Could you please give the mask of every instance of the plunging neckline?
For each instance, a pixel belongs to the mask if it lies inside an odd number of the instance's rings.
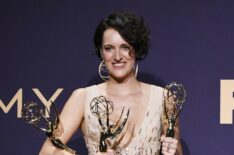
[[[143,118],[139,124],[140,125],[135,125],[135,128],[133,132],[135,136],[136,133],[139,133],[146,121],[147,116],[148,118],[149,112],[149,108],[151,103],[152,97],[152,92],[153,86],[149,84],[149,93],[150,93],[147,100],[148,100],[147,103],[145,111],[143,115],[144,118]],[[104,89],[103,93],[97,88],[102,86],[100,85],[107,85],[104,83],[102,83],[104,84],[96,85],[96,91],[98,95],[105,95],[103,96],[108,97],[107,93]],[[144,83],[141,83],[142,86]],[[131,114],[131,110],[130,108],[130,112]],[[134,135],[133,139],[135,137]]]
[[[148,100],[145,111],[143,117],[144,117],[139,124],[139,126],[136,126],[136,131],[139,132],[138,130],[140,130],[143,126],[143,124],[145,124],[147,116],[148,118],[149,112],[149,108],[151,103],[152,97],[152,87],[153,89],[152,85],[148,85],[150,86],[149,91],[150,94],[149,95]]]
[[[126,154],[143,154],[147,152],[147,154],[152,154],[152,151],[159,155],[160,146],[160,142],[158,139],[160,138],[161,134],[162,125],[160,121],[162,116],[162,101],[161,88],[150,84],[146,84],[143,88],[143,93],[146,92],[145,97],[147,97],[147,101],[143,102],[145,107],[141,117],[143,119],[137,124],[135,122],[134,128],[128,128],[127,123],[124,129],[123,134],[119,136],[124,136],[126,131],[126,137],[121,137],[113,139],[109,141],[114,144],[116,141],[116,148],[113,149],[116,154],[128,155]],[[88,111],[91,100],[96,97],[101,96],[99,95],[105,96],[105,89],[103,89],[104,84],[97,84],[99,85],[94,85],[87,90],[87,103],[86,101],[87,110],[85,116],[86,121],[83,129],[84,131],[84,135],[88,150],[89,150],[90,154],[94,155],[98,150],[99,145],[100,141],[100,133],[102,129],[96,117],[92,114],[90,110]],[[137,112],[133,116],[133,120],[135,116],[139,116]],[[123,116],[127,115],[125,110]],[[129,123],[132,123],[132,120],[129,120]],[[141,107],[139,106],[139,107],[141,111]],[[131,110],[130,113],[131,115]]]

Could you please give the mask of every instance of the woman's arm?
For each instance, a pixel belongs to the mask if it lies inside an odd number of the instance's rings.
[[[63,134],[62,132],[61,136],[55,138],[59,138],[65,145],[77,129],[81,126],[84,116],[85,106],[86,94],[86,90],[84,89],[78,89],[74,91],[66,103],[60,115],[60,121],[63,127]],[[42,155],[66,155],[70,154],[70,153],[64,150],[59,149],[54,146],[48,138],[47,139],[43,145],[39,154]]]

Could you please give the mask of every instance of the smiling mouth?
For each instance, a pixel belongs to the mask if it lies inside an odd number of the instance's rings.
[[[119,69],[123,68],[125,64],[124,62],[120,62],[118,63],[113,63],[114,68]]]

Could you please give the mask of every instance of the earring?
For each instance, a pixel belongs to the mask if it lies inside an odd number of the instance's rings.
[[[138,64],[135,64],[133,70],[134,68],[135,77],[137,77],[138,71]]]
[[[136,77],[137,77],[138,71],[138,64],[134,64],[136,65],[133,65],[133,69],[135,76]]]
[[[99,76],[105,81],[107,81],[109,79],[109,75],[108,70],[103,60],[102,60],[100,64],[99,65],[99,70],[98,68]]]

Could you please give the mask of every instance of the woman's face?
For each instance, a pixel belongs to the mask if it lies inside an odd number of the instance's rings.
[[[135,62],[135,53],[133,47],[130,46],[121,36],[116,30],[112,29],[106,29],[108,30],[104,31],[103,38],[101,53],[108,70],[111,77],[115,79],[120,79],[122,80],[130,76],[134,76],[133,66]]]

